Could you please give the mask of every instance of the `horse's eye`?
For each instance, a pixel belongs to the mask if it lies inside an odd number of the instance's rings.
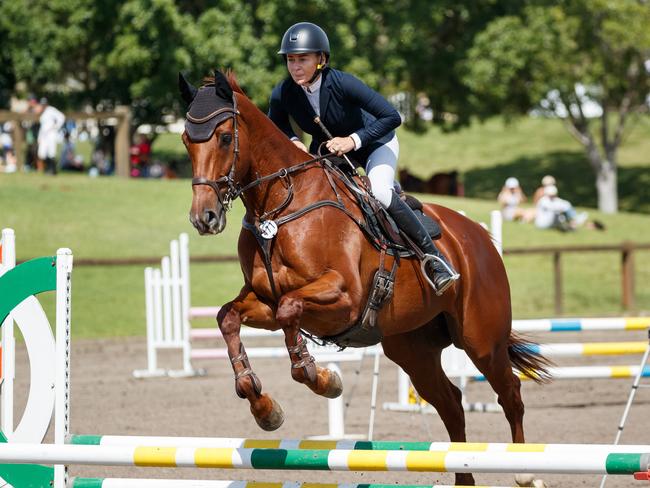
[[[232,135],[229,133],[222,133],[220,137],[221,143],[225,145],[229,145],[232,141]]]

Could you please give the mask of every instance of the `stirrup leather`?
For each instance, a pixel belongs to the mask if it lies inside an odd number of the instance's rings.
[[[422,273],[424,277],[436,294],[438,296],[442,295],[461,275],[452,268],[441,258],[432,254],[425,254],[420,263]],[[427,265],[432,261],[436,261],[442,264],[449,274],[450,278],[445,287],[439,290],[429,277],[427,271]],[[432,265],[433,274],[435,270]]]

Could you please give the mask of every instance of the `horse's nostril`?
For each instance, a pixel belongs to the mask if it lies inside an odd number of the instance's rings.
[[[216,211],[212,210],[204,210],[203,217],[203,221],[209,226],[213,226],[217,224],[218,220],[218,214]]]

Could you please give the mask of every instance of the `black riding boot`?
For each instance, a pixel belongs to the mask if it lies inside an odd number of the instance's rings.
[[[397,193],[393,192],[391,202],[387,210],[398,226],[426,255],[421,263],[423,272],[437,295],[441,295],[452,283],[458,279],[460,275],[453,269],[444,256],[439,252],[425,228],[411,208],[403,201],[399,197]],[[433,276],[430,279],[431,271]]]
[[[46,172],[56,176],[57,173],[57,165],[55,159],[51,158],[46,158],[45,162],[46,164]]]

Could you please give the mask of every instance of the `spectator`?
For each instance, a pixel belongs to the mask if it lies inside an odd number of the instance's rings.
[[[100,125],[98,128],[97,133],[93,135],[94,139],[93,142],[94,146],[90,160],[90,168],[92,174],[97,175],[110,175],[114,173],[115,166],[114,160],[115,131],[112,126]]]
[[[497,198],[498,203],[501,205],[501,211],[504,219],[510,221],[521,220],[528,221],[529,219],[528,214],[525,209],[520,208],[520,205],[526,201],[526,197],[521,187],[517,178],[513,177],[508,177]]]
[[[64,134],[64,142],[60,160],[60,168],[64,171],[83,171],[84,169],[82,156],[76,155],[75,146],[71,139],[70,134],[67,130]]]
[[[57,167],[55,159],[57,147],[59,132],[65,122],[65,116],[57,109],[49,104],[47,98],[41,98],[39,101],[32,97],[29,102],[31,108],[39,117],[40,128],[38,135],[38,161],[37,166],[45,167],[47,173],[57,174]]]
[[[0,172],[11,173],[15,172],[17,167],[15,154],[13,146],[13,140],[10,133],[13,125],[8,121],[0,130]]]
[[[25,137],[26,147],[24,165],[24,170],[27,172],[35,171],[37,169],[38,149],[38,142],[37,142],[40,125],[38,121],[25,126]]]
[[[558,197],[558,188],[554,185],[549,185],[544,188],[544,195],[539,199],[536,208],[535,226],[541,229],[555,228],[564,232],[574,230],[584,224],[588,220],[588,215],[585,211],[578,214],[571,204],[571,203]]]
[[[83,157],[80,155],[75,155],[71,161],[65,163],[67,164],[61,166],[61,170],[66,171],[80,172],[84,172],[85,169]]]
[[[540,199],[544,196],[544,189],[549,186],[556,185],[556,181],[554,177],[550,175],[545,175],[541,181],[542,185],[536,190],[533,196],[533,204],[536,205]]]
[[[131,177],[148,177],[149,175],[151,152],[151,144],[146,135],[142,134],[138,136],[138,142],[130,147],[131,172]]]

